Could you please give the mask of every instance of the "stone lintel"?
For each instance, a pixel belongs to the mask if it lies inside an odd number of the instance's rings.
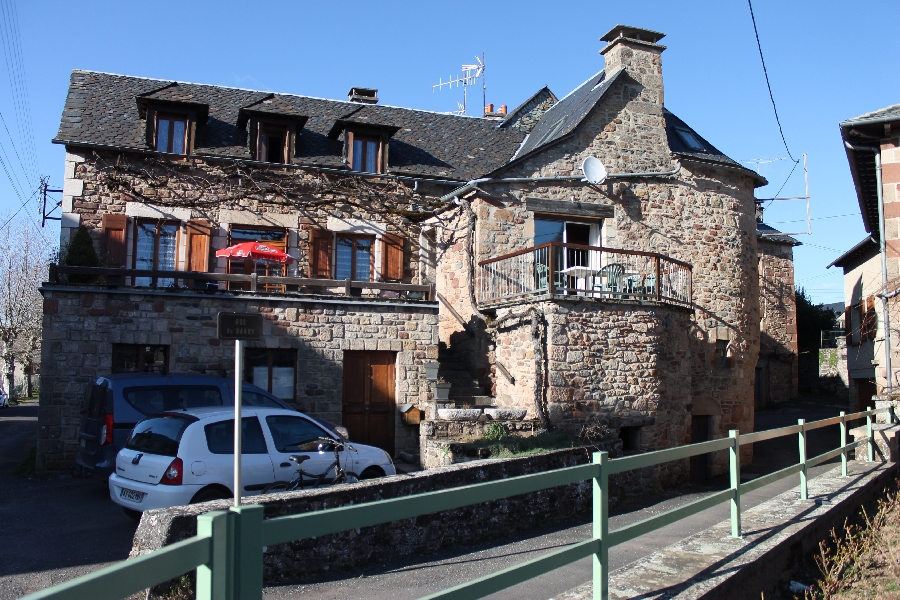
[[[577,216],[595,218],[614,218],[615,214],[614,206],[587,203],[545,199],[529,197],[525,199],[525,206],[526,210],[536,213],[567,216]]]

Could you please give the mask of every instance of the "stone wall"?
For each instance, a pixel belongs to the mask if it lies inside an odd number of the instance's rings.
[[[762,238],[758,241],[759,261],[760,317],[760,346],[758,367],[762,369],[764,378],[760,401],[763,406],[787,401],[797,397],[799,393],[798,350],[793,255],[791,244],[777,243]]]
[[[248,342],[248,347],[295,349],[297,358],[294,405],[300,410],[339,424],[342,420],[343,351],[376,350],[395,352],[396,404],[422,404],[431,391],[420,363],[437,358],[437,308],[428,302],[385,303],[380,301],[284,298],[280,299],[245,293],[239,296],[222,292],[207,294],[117,290],[48,286],[44,288],[44,313],[37,466],[40,473],[62,472],[71,467],[78,448],[80,411],[87,387],[97,376],[109,374],[112,366],[112,344],[158,344],[170,346],[170,372],[219,374],[223,370],[233,378],[233,346],[216,338],[216,314],[220,311],[262,313],[266,318],[263,342]],[[403,426],[398,412],[395,418],[396,448],[418,447],[418,426]]]

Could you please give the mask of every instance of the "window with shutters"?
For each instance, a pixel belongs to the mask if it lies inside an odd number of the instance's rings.
[[[187,223],[187,245],[186,270],[194,272],[209,272],[210,260],[212,227],[210,222],[203,220],[192,220]]]
[[[349,279],[357,281],[372,281],[372,274],[374,263],[374,252],[375,236],[339,234],[335,238],[335,279]]]
[[[401,282],[404,274],[403,264],[404,250],[404,239],[400,236],[389,234],[382,235],[382,279],[386,281],[397,282]]]
[[[286,229],[277,227],[232,225],[230,232],[228,246],[234,245],[245,242],[256,242],[265,244],[283,252],[287,252],[287,241],[288,237]],[[260,276],[281,277],[286,275],[285,265],[266,261],[240,258],[228,260],[228,272],[234,274],[250,274],[255,273]],[[281,285],[268,284],[259,286],[258,289],[268,291],[283,292],[285,286]],[[242,289],[249,290],[249,283],[231,282],[228,289]]]
[[[177,252],[179,239],[180,225],[179,221],[136,219],[134,225],[133,246],[133,268],[140,270],[157,271],[173,271],[177,269]],[[161,278],[153,275],[134,278],[136,286],[150,286],[167,287],[174,284],[174,278]]]
[[[353,234],[319,229],[312,229],[309,236],[310,268],[310,277],[317,278],[362,281],[374,281],[376,269],[376,248],[380,243],[380,279],[389,282],[401,282],[404,276],[404,237],[393,234],[383,234],[379,239],[374,235]]]

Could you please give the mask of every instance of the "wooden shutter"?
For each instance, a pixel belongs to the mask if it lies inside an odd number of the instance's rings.
[[[127,259],[126,244],[127,215],[118,214],[106,214],[102,216],[103,243],[103,247],[109,266],[125,268]]]
[[[198,272],[209,272],[211,240],[211,225],[208,221],[202,220],[190,220],[187,224],[187,234],[188,238],[187,247],[188,254],[187,259],[187,271]]]
[[[320,229],[312,229],[310,232],[310,276],[316,278],[323,278],[327,279],[331,278],[331,269],[332,245],[333,235],[331,231]]]
[[[849,346],[852,345],[852,307],[846,305],[844,313],[844,332],[846,340],[846,344]]]
[[[385,280],[393,280],[400,281],[403,277],[404,239],[400,236],[389,234],[384,234],[382,238],[382,278]]]
[[[869,296],[866,300],[866,306],[864,322],[865,323],[866,335],[867,339],[872,340],[876,339],[877,329],[877,317],[874,304],[874,296]]]

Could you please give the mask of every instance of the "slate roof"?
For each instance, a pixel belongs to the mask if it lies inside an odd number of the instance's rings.
[[[768,242],[787,244],[794,246],[800,245],[803,243],[788,235],[784,234],[778,230],[764,223],[757,221],[756,226],[757,232],[757,236]]]
[[[717,163],[729,167],[741,170],[757,179],[760,184],[765,186],[768,182],[754,171],[743,166],[720,151],[674,114],[664,108],[664,116],[666,125],[667,137],[670,151],[682,157],[691,158],[707,162]],[[690,132],[693,136],[704,147],[701,149],[693,148],[689,145],[678,131],[683,128]]]
[[[826,268],[834,266],[841,267],[849,270],[871,258],[878,255],[880,248],[877,240],[877,236],[869,236],[864,239],[832,262]]]
[[[873,111],[847,120],[841,123],[841,126],[865,124],[875,121],[882,122],[896,119],[900,120],[900,104],[896,104]]]
[[[328,138],[328,134],[337,119],[343,119],[398,128],[390,143],[388,172],[459,181],[466,181],[501,167],[514,153],[526,134],[514,129],[499,129],[496,121],[380,105],[370,105],[225,87],[142,78],[79,70],[74,70],[71,76],[69,91],[55,142],[64,144],[148,150],[144,122],[141,118],[136,97],[208,105],[208,119],[198,130],[193,154],[250,159],[245,129],[238,126],[242,108],[267,112],[284,117],[309,117],[298,138],[293,162],[297,164],[344,168],[342,141]]]

